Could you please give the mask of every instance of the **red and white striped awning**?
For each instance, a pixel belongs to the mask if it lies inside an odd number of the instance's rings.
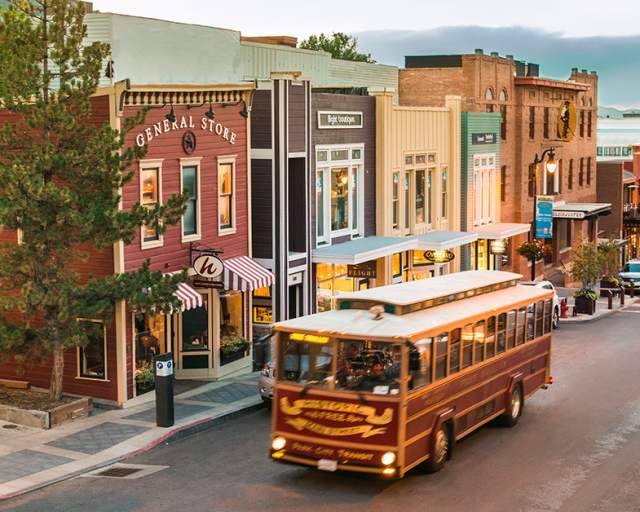
[[[273,273],[259,264],[246,255],[224,260],[224,283],[225,289],[248,291],[269,286],[273,283],[274,277]]]
[[[184,312],[184,311],[200,307],[203,305],[202,295],[191,286],[185,283],[179,283],[176,291],[175,296],[179,298],[182,304],[180,310]]]

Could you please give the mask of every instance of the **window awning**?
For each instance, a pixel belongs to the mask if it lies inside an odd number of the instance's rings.
[[[554,203],[553,208],[553,218],[561,218],[581,220],[596,215],[605,214],[611,211],[611,203]]]
[[[414,248],[420,250],[446,250],[456,248],[473,242],[478,239],[478,233],[446,231],[433,231],[418,236],[416,244]]]
[[[176,292],[173,294],[178,298],[179,298],[182,304],[180,310],[184,312],[185,311],[196,308],[201,307],[203,303],[202,297],[200,293],[192,287],[186,283],[179,283]]]
[[[354,265],[415,248],[417,238],[413,237],[395,237],[371,236],[356,239],[334,245],[322,247],[313,250],[312,257],[312,262],[317,263],[349,264]]]
[[[638,180],[637,179],[633,172],[628,171],[624,171],[623,174],[623,182],[626,183],[634,183]]]
[[[273,273],[246,255],[232,258],[223,261],[224,267],[224,283],[225,289],[232,290],[250,291],[269,286],[273,283],[274,279]]]
[[[515,223],[496,223],[492,224],[488,224],[474,227],[472,231],[477,234],[479,239],[494,240],[500,240],[529,232],[531,228],[531,224]]]

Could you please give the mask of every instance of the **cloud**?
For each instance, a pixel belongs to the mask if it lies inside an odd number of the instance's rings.
[[[640,82],[640,68],[634,65],[640,52],[640,36],[612,37],[608,36],[588,37],[565,37],[560,33],[521,27],[507,27],[495,28],[472,26],[457,26],[418,31],[400,31],[396,30],[366,31],[352,34],[357,36],[360,50],[370,54],[381,63],[404,66],[404,55],[452,54],[471,53],[477,48],[483,48],[486,54],[496,50],[501,55],[512,54],[516,59],[540,64],[542,76],[567,80],[573,67],[597,71],[599,76],[599,105],[609,105],[640,106],[640,93],[636,84]]]

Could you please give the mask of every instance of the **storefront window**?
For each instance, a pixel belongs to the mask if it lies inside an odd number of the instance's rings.
[[[141,203],[143,207],[150,210],[155,208],[159,203],[159,180],[160,168],[154,168],[152,169],[143,169],[141,172],[142,185],[141,198]],[[143,242],[148,242],[160,240],[159,230],[157,225],[143,225],[142,229],[143,237]]]
[[[348,180],[348,168],[339,168],[331,170],[331,214],[332,230],[336,231],[348,228]]]
[[[333,298],[337,292],[350,292],[368,288],[368,279],[360,278],[352,278],[347,275],[347,265],[331,264],[317,264],[316,271],[317,289],[316,287],[317,312],[330,311],[333,307]]]
[[[561,250],[567,248],[571,246],[571,220],[557,220],[555,228],[557,233],[558,244],[558,248]]]
[[[243,293],[239,291],[225,291],[220,294],[220,335],[222,339],[226,336],[235,337],[244,337]]]
[[[393,276],[396,277],[400,277],[402,274],[402,257],[401,253],[396,253],[392,255]]]
[[[185,236],[197,234],[198,230],[197,213],[197,203],[198,199],[197,194],[197,167],[192,166],[182,168],[182,186],[183,192],[187,197],[186,208],[184,213],[182,222],[183,234]]]
[[[166,316],[161,314],[156,315],[152,314],[139,313],[134,316],[134,320],[136,351],[136,368],[140,368],[145,363],[152,363],[154,356],[167,352],[166,335]]]
[[[79,348],[79,366],[78,373],[80,377],[101,380],[106,379],[106,330],[103,322],[87,320],[80,320],[79,324],[89,339],[87,345]]]
[[[218,164],[219,187],[219,195],[218,199],[219,203],[219,229],[232,229],[234,220],[233,217],[233,182],[234,162],[222,162]]]
[[[272,311],[272,307],[270,302],[271,296],[271,287],[263,287],[265,288],[260,288],[253,291],[253,322],[260,324],[270,324],[273,322]]]
[[[208,295],[202,295],[203,304],[201,307],[190,309],[182,313],[182,348],[183,352],[192,351],[207,350],[209,337],[208,334]]]

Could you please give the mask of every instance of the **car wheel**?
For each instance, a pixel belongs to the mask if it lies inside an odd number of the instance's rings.
[[[272,406],[272,400],[268,398],[262,397],[263,402],[267,410],[271,410]]]
[[[447,425],[442,424],[435,435],[434,447],[430,457],[424,464],[424,469],[431,474],[439,471],[443,468],[450,453],[451,437]]]
[[[557,329],[559,326],[559,310],[556,306],[554,309],[552,320],[552,325],[553,329]]]
[[[522,414],[524,403],[521,384],[517,384],[514,388],[511,394],[509,411],[501,417],[503,425],[510,428],[515,426],[518,422],[519,419]]]

